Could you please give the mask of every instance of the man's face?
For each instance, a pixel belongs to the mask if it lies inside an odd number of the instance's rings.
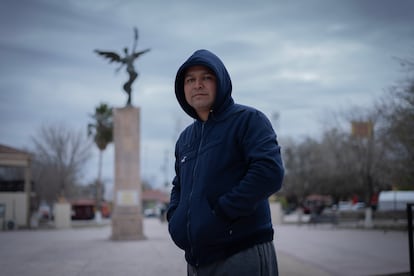
[[[195,66],[188,68],[184,78],[184,91],[186,100],[189,105],[194,108],[202,120],[207,120],[210,110],[214,102],[216,94],[216,78],[213,72],[208,68],[204,66]]]

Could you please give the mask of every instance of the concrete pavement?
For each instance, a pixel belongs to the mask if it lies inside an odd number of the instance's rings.
[[[170,240],[167,229],[167,225],[154,218],[145,218],[144,223],[144,233],[148,239],[140,241],[120,241],[114,242],[109,240],[111,229],[110,225],[96,227],[79,227],[62,230],[22,230],[10,232],[0,232],[0,276],[18,276],[22,275],[41,276],[51,275],[78,276],[112,275],[123,276],[153,276],[164,275],[177,276],[186,275],[186,266],[183,254]],[[407,232],[392,232],[336,229],[325,225],[312,226],[308,225],[276,225],[275,242],[281,276],[292,276],[313,275],[317,276],[340,275],[389,275],[409,271]]]
[[[409,272],[409,258],[408,235],[406,231],[391,231],[335,228],[332,225],[321,224],[317,225],[286,225],[276,226],[275,244],[278,252],[283,254],[288,255],[297,260],[301,260],[306,264],[320,269],[329,275],[347,276],[352,275],[398,275]],[[318,274],[307,274],[310,275],[320,275]]]

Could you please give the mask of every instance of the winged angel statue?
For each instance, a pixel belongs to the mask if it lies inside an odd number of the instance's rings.
[[[135,71],[134,62],[138,57],[147,52],[151,49],[146,49],[142,51],[136,52],[136,49],[138,37],[138,32],[137,28],[134,28],[134,41],[131,54],[129,53],[128,48],[124,47],[124,57],[122,57],[116,53],[107,51],[93,50],[98,54],[108,59],[110,63],[114,62],[121,63],[120,67],[116,69],[116,73],[117,72],[126,65],[126,70],[129,75],[129,79],[123,86],[123,88],[128,95],[127,106],[131,104],[131,94],[132,90],[131,86],[134,81],[138,76],[138,73]]]

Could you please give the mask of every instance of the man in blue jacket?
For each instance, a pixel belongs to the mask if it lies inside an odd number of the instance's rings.
[[[274,231],[272,225],[268,197],[281,188],[284,172],[279,146],[273,129],[269,121],[263,113],[253,108],[234,103],[232,96],[232,85],[230,77],[222,61],[214,54],[206,50],[198,50],[186,60],[177,72],[175,83],[175,91],[178,102],[184,111],[195,120],[183,131],[177,141],[175,151],[175,167],[176,175],[173,180],[170,203],[167,213],[170,235],[177,246],[185,251],[185,257],[188,264],[188,275],[278,275],[277,263],[273,240]]]

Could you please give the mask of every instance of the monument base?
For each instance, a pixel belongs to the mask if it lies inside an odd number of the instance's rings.
[[[146,238],[142,231],[143,227],[142,218],[140,215],[135,212],[131,213],[132,214],[125,213],[121,215],[115,216],[112,220],[112,234],[111,239],[115,241],[134,240],[142,240],[146,239]]]
[[[139,139],[140,133],[139,129],[140,115],[139,109],[128,105],[127,107],[114,109],[114,132],[115,166],[115,175],[114,206],[112,216],[112,231],[111,240],[140,240],[145,239],[143,232],[143,225],[141,199],[141,190],[142,192],[140,177]]]

